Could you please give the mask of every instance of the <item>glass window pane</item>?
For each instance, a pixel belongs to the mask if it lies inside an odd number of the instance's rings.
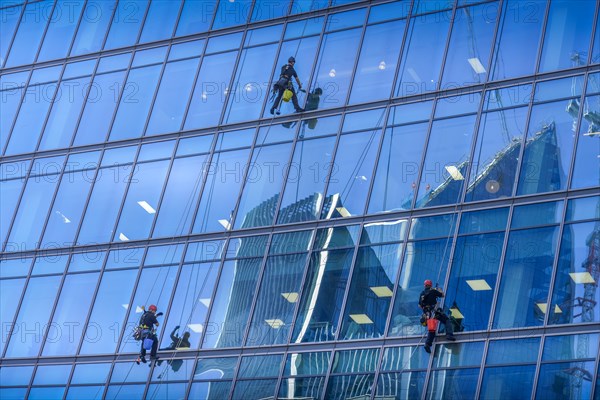
[[[450,23],[451,13],[447,11],[441,13],[424,15],[418,18],[411,19],[408,30],[410,37],[407,37],[402,62],[400,66],[398,84],[396,90],[396,95],[401,97],[413,95],[433,90],[438,86],[446,41]],[[425,42],[432,44],[426,47],[422,45]]]
[[[10,259],[1,259],[0,277],[5,278],[11,277],[26,276],[28,275],[32,262],[32,258],[27,258],[20,256],[22,257]]]
[[[224,261],[214,302],[203,343],[201,348],[219,348],[241,346],[247,325],[251,306],[257,282],[258,274],[262,261],[261,257],[245,259]]]
[[[271,256],[267,260],[251,323],[248,337],[246,342],[246,346],[260,346],[286,343],[290,332],[294,313],[298,299],[305,268],[307,255],[306,253],[278,256]]]
[[[305,13],[303,12],[314,11],[328,6],[328,0],[293,0],[290,14]]]
[[[148,238],[151,227],[158,207],[163,185],[170,162],[166,160],[162,161],[137,164],[134,170],[119,222],[115,234],[115,241],[117,237],[122,241]]]
[[[511,229],[560,223],[562,219],[563,207],[563,201],[557,201],[553,202],[546,202],[517,206],[514,207],[511,225]]]
[[[214,30],[246,23],[248,18],[249,13],[252,6],[252,0],[239,0],[234,2],[229,2],[220,1],[217,9],[212,28]]]
[[[202,196],[196,217],[193,230],[194,233],[216,231],[226,231],[230,229],[232,222],[231,220],[241,185],[244,171],[248,161],[249,149],[217,153],[213,155],[207,177]]]
[[[237,378],[254,378],[261,377],[278,376],[283,359],[283,354],[270,355],[252,356],[242,357],[237,376]]]
[[[144,249],[140,247],[121,247],[123,248],[112,250],[110,251],[107,257],[105,269],[126,268],[137,268],[141,263],[142,258],[144,253]]]
[[[386,348],[384,354],[381,366],[381,371],[400,371],[416,369],[426,369],[429,362],[429,356],[424,352],[418,350],[418,347],[412,346],[403,346],[401,347],[394,347]]]
[[[287,15],[288,10],[289,6],[289,0],[282,0],[275,2],[268,0],[256,0],[254,6],[251,18],[251,22],[270,19],[283,17]]]
[[[73,245],[75,241],[75,236],[80,223],[87,198],[95,174],[95,170],[84,170],[63,175],[49,218],[45,232],[41,243],[41,247],[48,248],[52,246],[65,247],[69,247]]]
[[[534,72],[537,57],[547,0],[534,0],[526,2],[515,0],[509,0],[503,3],[502,17],[497,35],[494,56],[492,63],[493,67],[492,79],[496,80],[531,74]]]
[[[126,400],[136,398],[142,398],[144,392],[146,388],[145,384],[141,385],[110,385],[107,390],[105,398],[109,398],[115,400]]]
[[[85,1],[76,1],[72,2],[63,0],[56,3],[55,7],[48,26],[41,49],[36,62],[39,62],[66,57],[74,35]]]
[[[131,70],[127,79],[127,82],[123,88],[118,110],[116,114],[114,123],[112,127],[109,140],[117,140],[142,136],[146,123],[146,119],[151,107],[152,98],[156,89],[162,67],[160,64],[148,67],[140,68]],[[114,96],[119,95],[118,90]]]
[[[491,110],[508,107],[522,105],[528,105],[533,94],[533,84],[523,84],[505,88],[491,89],[486,91],[484,103],[484,110]]]
[[[379,337],[384,335],[387,318],[403,246],[399,244],[391,245],[360,247],[352,275],[340,337],[346,340]]]
[[[323,42],[318,58],[313,87],[322,89],[323,93],[320,99],[320,108],[337,107],[344,106],[350,87],[349,87],[355,61],[359,45],[362,29],[352,29],[333,33],[326,34],[323,38]]]
[[[36,258],[31,275],[51,274],[56,273],[63,273],[66,267],[66,263],[69,255],[52,255],[44,256],[38,255]]]
[[[164,333],[160,348],[170,348],[185,347],[186,343],[181,342],[176,338],[185,338],[187,333],[187,339],[189,343],[189,347],[193,349],[198,348],[200,338],[206,324],[208,309],[212,301],[212,295],[219,268],[220,262],[213,262],[209,263],[199,263],[184,265],[182,268],[175,294],[167,321],[164,325]]]
[[[88,0],[86,4],[71,52],[71,56],[79,55],[97,51],[101,49],[106,35],[107,28],[112,18],[116,0]]]
[[[22,90],[16,87],[11,87],[9,90],[0,91],[0,98],[2,102],[2,120],[0,120],[0,152],[1,154],[7,142],[16,114],[21,103]],[[9,83],[1,82],[0,87],[11,84]]]
[[[256,118],[260,115],[260,111],[263,103],[269,92],[263,83],[268,81],[271,69],[266,60],[274,60],[277,49],[277,44],[272,44],[243,50],[240,59],[241,59],[233,84],[232,90],[229,90],[229,102],[225,113],[224,122],[233,123]],[[261,68],[256,68],[257,65],[261,65]]]
[[[71,355],[76,353],[81,337],[85,321],[91,304],[93,293],[92,289],[97,285],[99,273],[92,273],[90,274],[84,274],[68,275],[65,280],[55,312],[47,334],[46,343],[44,347],[42,355]]]
[[[468,212],[462,213],[459,234],[480,233],[488,231],[496,231],[500,230],[504,231],[506,227],[509,210],[508,206],[503,208],[499,208],[486,210]]]
[[[358,239],[359,231],[359,225],[352,225],[348,226],[341,226],[329,228],[322,228],[317,231],[315,241],[313,245],[313,249],[332,249],[342,247],[347,247],[351,246],[354,247]]]
[[[187,130],[217,125],[220,120],[221,112],[228,92],[231,77],[236,58],[236,52],[229,52],[205,57],[199,72],[199,79],[197,80],[192,99],[185,122],[184,129]]]
[[[68,268],[68,272],[72,272],[94,270],[100,270],[104,262],[106,252],[102,251],[95,252],[94,250],[90,252],[81,253],[73,254],[71,257],[70,263]]]
[[[593,16],[596,2],[592,0],[586,0],[574,2],[563,0],[551,1],[540,66],[541,72],[574,67],[586,64],[593,22]]]
[[[113,18],[109,34],[104,49],[105,50],[132,45],[136,43],[141,25],[144,19],[149,0],[127,0],[125,1],[119,1]]]
[[[551,361],[588,358],[595,358],[598,352],[599,343],[598,340],[600,336],[597,332],[593,334],[565,335],[561,336],[547,336],[544,345],[544,350],[542,356],[542,361]]]
[[[0,16],[2,23],[2,30],[0,30],[0,67],[4,64],[9,47],[14,34],[15,29],[19,21],[22,9],[22,5],[13,7],[4,8],[0,10]]]
[[[176,236],[188,233],[192,223],[192,219],[199,196],[204,174],[207,167],[207,154],[202,156],[181,158],[175,160],[172,165],[167,185],[158,215],[152,236],[157,237]]]
[[[273,398],[274,392],[277,385],[277,379],[273,380],[261,380],[241,381],[237,381],[234,391],[231,398],[233,400],[259,399],[268,398]]]
[[[235,224],[235,228],[244,228],[271,225],[276,211],[286,167],[291,149],[291,143],[278,145],[258,147],[253,154],[247,175],[244,190],[240,200]]]
[[[272,237],[269,250],[269,255],[300,252],[309,250],[313,232],[312,230],[306,230],[304,231],[299,231],[275,234]]]
[[[327,173],[330,168],[335,137],[329,137],[320,139],[297,142],[286,180],[286,187],[284,191],[277,221],[279,223],[286,223],[312,220],[316,219],[320,212],[324,202],[323,196],[324,186],[327,179]]]
[[[40,2],[28,4],[25,9],[21,18],[18,30],[15,36],[12,44],[11,51],[5,64],[5,68],[25,64],[29,64],[33,62],[37,53],[39,44],[53,10],[53,1],[45,0]]]
[[[594,270],[594,255],[597,250],[598,242],[600,235],[600,223],[596,222],[565,225],[562,235],[561,246],[550,311],[549,324],[582,323],[592,322],[600,320],[600,310],[593,305],[600,302],[600,293],[593,289],[597,284],[598,275]]]
[[[128,306],[129,316],[126,322],[124,333],[124,337],[121,341],[119,352],[138,352],[142,343],[133,339],[132,334],[132,330],[138,325],[140,318],[144,311],[140,306],[148,307],[149,304],[157,305],[158,311],[166,311],[171,297],[178,271],[178,266],[165,266],[165,267],[143,268],[131,307]],[[160,317],[160,326],[163,326],[163,321],[164,317]],[[159,327],[159,335],[163,329]]]
[[[521,146],[527,112],[527,108],[523,107],[484,114],[481,118],[473,162],[470,170],[469,183],[466,196],[466,201],[486,200],[512,196],[513,189]]]
[[[412,242],[407,243],[402,269],[399,280],[399,286],[396,292],[389,331],[389,336],[400,336],[421,334],[423,329],[419,321],[420,313],[417,305],[420,292],[423,288],[423,283],[425,279],[444,281],[449,259],[449,251],[444,251],[448,241],[440,239],[428,241]]]
[[[190,0],[184,0],[183,10],[182,10],[177,27],[176,36],[182,36],[206,31],[212,21],[213,15],[215,11],[216,0],[206,0],[202,1]]]
[[[592,384],[592,379],[595,368],[595,362],[590,361],[583,363],[579,362],[571,363],[547,364],[541,366],[536,391],[536,399],[543,400],[556,400],[568,398],[591,398]]]
[[[181,156],[204,153],[211,151],[214,135],[210,134],[207,135],[185,138],[180,139],[179,142],[176,154],[176,156]]]
[[[578,116],[572,116],[565,109],[565,101],[559,102],[551,103],[534,106],[531,113],[526,145],[519,180],[518,195],[546,192],[565,189],[570,168],[574,138],[574,128]]]
[[[586,197],[569,200],[566,214],[565,218],[565,222],[570,222],[582,220],[600,218],[598,206],[600,202],[600,196],[594,196],[590,197]]]
[[[381,137],[381,130],[374,130],[370,132],[363,132],[341,136],[331,170],[328,176],[329,185],[327,199],[332,198],[324,206],[321,213],[322,219],[329,219],[333,217],[345,217],[364,214],[365,205],[373,175],[373,169]]]
[[[111,363],[96,363],[92,364],[76,364],[71,381],[71,384],[79,384],[103,383],[106,381],[109,372],[112,365]]]
[[[146,133],[146,135],[153,135],[165,132],[175,132],[180,130],[184,113],[189,99],[193,82],[199,63],[199,58],[175,62],[167,63],[152,111]]]
[[[295,377],[283,378],[279,391],[279,398],[312,398],[317,399],[321,397],[325,382],[325,376],[316,376],[312,377],[307,377],[301,378]]]
[[[288,353],[283,373],[284,376],[303,376],[308,375],[323,374],[327,373],[330,361],[330,352],[308,352],[304,353]]]
[[[309,342],[317,342],[333,340],[338,328],[338,321],[352,260],[354,249],[345,249],[343,250],[331,250],[312,253],[303,292],[302,292],[299,305],[299,311],[296,318],[293,339],[294,343]]]
[[[498,340],[490,341],[486,361],[486,365],[497,365],[517,363],[527,363],[525,362],[535,363],[538,357],[540,341],[540,337],[533,337],[533,338],[502,340]]]
[[[148,376],[149,370],[145,368],[138,368],[132,367],[131,363],[117,362],[114,366],[110,381],[112,383],[146,382]]]
[[[187,390],[187,383],[170,383],[162,382],[158,384],[151,384],[148,388],[147,397],[151,398],[160,399],[166,399],[175,398],[180,399],[184,398]]]
[[[410,11],[411,1],[401,0],[400,1],[392,2],[380,5],[370,7],[368,23],[370,24],[387,20],[406,17]]]
[[[2,181],[0,185],[0,202],[2,206],[0,210],[0,248],[2,247],[8,234],[8,231],[18,204],[24,182],[24,180],[18,179],[13,179],[15,180]]]
[[[405,29],[405,19],[367,27],[365,33],[349,103],[359,103],[389,98],[396,71],[399,53],[402,42],[401,38]]]
[[[436,346],[436,349],[434,361],[434,368],[438,368],[472,366],[480,366],[483,356],[484,342],[481,341],[477,342],[471,342],[458,345],[461,349],[457,352],[457,344],[448,343]]]
[[[380,348],[367,348],[363,349],[336,351],[334,356],[332,373],[354,372],[375,372],[376,369],[379,362],[379,356]]]
[[[368,213],[402,210],[410,210],[415,193],[416,185],[428,126],[427,122],[421,124],[411,125],[386,129],[375,176],[375,180],[368,208]]]
[[[426,371],[418,372],[412,371],[410,372],[406,372],[384,373],[380,374],[377,384],[375,398],[405,399],[413,399],[421,398],[425,383]]]
[[[0,326],[3,326],[2,330],[0,344],[0,352],[2,352],[6,343],[8,342],[9,336],[8,338],[9,331],[12,326],[15,315],[22,292],[24,287],[25,279],[4,279],[0,281]],[[4,374],[7,368],[0,368],[0,379],[3,385],[9,385],[10,379],[8,382]],[[1,268],[5,267],[4,263]]]
[[[480,395],[482,398],[494,400],[506,399],[530,398],[532,390],[532,383],[534,379],[535,371],[535,365],[529,366],[518,366],[504,367],[486,368],[484,373]]]
[[[360,244],[373,244],[394,241],[399,241],[405,239],[408,225],[408,219],[400,219],[391,221],[368,223],[364,225],[361,237]]]
[[[153,0],[148,11],[140,39],[140,43],[160,40],[170,38],[173,34],[174,27],[178,16],[182,0]]]
[[[558,227],[542,228],[511,232],[506,252],[493,327],[499,329],[516,327],[537,326],[542,326],[547,307],[549,285],[558,233]]]
[[[190,398],[201,400],[222,399],[228,398],[232,385],[232,381],[224,381],[222,382],[199,382],[193,383],[190,390],[189,397]]]
[[[495,22],[497,18],[497,3],[490,3],[482,5],[466,8],[457,9],[453,22],[453,26],[447,56],[441,89],[450,89],[455,87],[480,83],[485,81],[489,67],[490,50],[494,34]]]
[[[101,400],[104,392],[104,386],[70,386],[66,395],[66,400]]]
[[[206,41],[201,39],[202,40],[195,40],[189,41],[173,44],[169,52],[168,61],[200,56],[205,46]],[[191,82],[187,87],[191,88]]]
[[[31,377],[33,372],[34,366],[3,366],[0,370],[0,383],[1,381],[3,386],[29,385]]]
[[[356,398],[370,398],[374,381],[374,374],[361,374],[359,375],[339,375],[331,377],[328,383],[324,398],[334,400],[342,400]]]
[[[430,378],[426,396],[429,399],[445,399],[451,397],[456,393],[460,393],[462,397],[475,398],[476,391],[479,372],[479,368],[476,369],[455,369],[436,371],[433,372]]]
[[[584,107],[585,112],[581,121],[580,126],[571,186],[574,189],[578,188],[593,187],[597,186],[600,181],[600,170],[599,166],[600,152],[600,137],[593,132],[600,132],[600,122],[593,116],[600,115],[600,96],[587,96],[585,100]],[[588,92],[591,86],[598,86],[596,85],[591,85],[592,81],[588,80]],[[598,33],[597,37],[600,37],[600,29],[597,29]]]
[[[96,75],[92,84],[89,89],[85,103],[83,112],[74,142],[78,146],[93,143],[104,142],[109,131],[114,111],[116,107],[123,80],[125,76],[125,71]],[[127,98],[124,94],[123,98]]]
[[[104,273],[101,282],[88,324],[85,328],[85,332],[80,354],[102,354],[111,353],[115,351],[121,327],[124,321],[129,305],[130,297],[137,274],[137,270],[127,270],[123,271],[113,271]]]
[[[54,304],[58,288],[61,280],[61,276],[49,276],[51,277],[30,278],[19,312],[6,352],[5,357],[34,357],[38,355],[43,335],[46,330],[49,317],[47,308],[38,306],[41,304]]]
[[[128,175],[133,168],[132,166],[116,166],[112,168],[103,168],[98,170],[98,174],[94,181],[94,187],[92,193],[77,241],[81,244],[106,242],[112,239],[115,222],[126,187],[128,179]]]
[[[459,238],[456,245],[448,288],[445,294],[445,303],[450,309],[455,332],[487,329],[494,291],[496,286],[496,279],[501,257],[504,236],[504,232],[492,234],[468,236]]]
[[[13,127],[11,136],[6,151],[6,155],[24,153],[34,151],[37,145],[43,126],[45,118],[50,108],[56,92],[57,84],[54,82],[49,84],[30,86],[26,89],[19,112]],[[38,116],[37,118],[31,118],[32,114]]]
[[[229,379],[233,378],[238,362],[238,357],[227,357],[211,358],[199,357],[193,377],[194,380],[212,380]]]
[[[79,118],[87,88],[90,83],[90,76],[85,78],[63,81],[58,88],[56,95],[53,101],[52,109],[44,130],[40,144],[39,150],[45,150],[65,147],[69,146]]]
[[[65,389],[64,387],[41,387],[35,388],[34,386],[30,391],[27,398],[31,400],[60,400],[63,398]]]
[[[46,176],[32,177],[29,178],[14,221],[5,251],[22,251],[39,247],[40,236],[57,183],[59,179],[59,175],[44,175]]]
[[[435,121],[432,126],[417,198],[417,207],[425,207],[457,203],[460,199],[464,183],[464,179],[469,163],[475,116],[468,116],[447,120]]]
[[[59,384],[66,385],[68,379],[72,368],[71,363],[66,365],[40,365],[36,370],[35,377],[33,381],[33,385],[42,385]]]

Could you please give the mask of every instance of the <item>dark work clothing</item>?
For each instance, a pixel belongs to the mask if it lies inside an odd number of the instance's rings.
[[[179,327],[177,327],[171,332],[170,337],[172,341],[170,345],[167,347],[160,350],[174,350],[178,348],[187,348],[191,347],[191,345],[188,338],[187,338],[185,334],[181,338],[176,335],[177,331],[178,331]]]
[[[449,338],[453,338],[453,327],[447,315],[439,308],[437,308],[437,299],[444,297],[443,293],[436,289],[428,287],[422,291],[419,297],[419,305],[428,318],[433,318],[444,324],[446,332],[446,336]],[[427,339],[425,344],[426,348],[431,346],[436,335],[436,331],[428,331]]]
[[[289,64],[285,64],[281,69],[280,77],[274,86],[274,89],[278,91],[277,96],[273,104],[271,110],[271,114],[278,107],[285,90],[287,89],[291,90],[293,94],[291,100],[296,111],[300,111],[301,109],[298,103],[297,95],[293,86],[291,83],[291,79],[294,78],[298,79],[297,73],[293,67]]]
[[[437,305],[437,299],[443,297],[443,293],[435,289],[429,288],[425,288],[421,293],[419,299],[419,306],[426,311],[433,308]]]
[[[155,314],[151,312],[145,312],[140,319],[140,326],[151,329],[155,328],[153,327],[158,324],[158,322]]]
[[[281,77],[286,78],[289,82],[293,76],[294,77],[297,78],[297,74],[294,68],[289,64],[285,64],[285,65],[281,67],[280,79]]]
[[[153,331],[144,331],[143,338],[141,342],[141,346],[140,355],[141,357],[145,357],[146,353],[146,349],[144,347],[144,340],[145,338],[149,338],[153,340],[153,342],[150,355],[152,358],[155,358],[157,354],[158,346],[158,339],[156,335]]]
[[[300,109],[297,96],[295,91],[292,85],[289,85],[288,89],[292,91],[293,94],[291,100],[296,111],[299,111]],[[273,110],[277,108],[278,107],[282,97],[286,88],[283,88],[279,87],[279,91],[277,96],[273,104],[272,109]]]

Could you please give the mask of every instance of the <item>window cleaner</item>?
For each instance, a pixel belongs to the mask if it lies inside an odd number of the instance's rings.
[[[279,106],[282,99],[286,102],[292,101],[296,112],[302,112],[305,110],[299,106],[297,96],[291,81],[292,77],[297,81],[299,91],[303,91],[301,83],[294,68],[295,62],[295,58],[289,56],[288,63],[281,67],[281,71],[279,79],[273,86],[273,93],[278,93],[276,98],[270,110],[270,114],[280,114]]]
[[[439,320],[445,325],[446,335],[446,340],[455,341],[453,325],[449,318],[443,311],[441,308],[437,307],[437,299],[445,296],[444,293],[438,287],[432,288],[432,280],[424,280],[424,289],[421,293],[419,299],[419,307],[423,310],[423,315],[421,318],[421,322],[426,324],[428,331],[427,337],[424,348],[427,353],[431,353],[431,347],[436,334],[438,323]]]
[[[156,334],[156,327],[160,326],[156,318],[163,315],[163,312],[157,313],[157,305],[150,305],[147,312],[142,306],[144,312],[140,318],[138,326],[135,330],[133,336],[135,340],[141,341],[141,345],[140,354],[136,361],[138,365],[142,362],[145,363],[147,362],[145,357],[147,350],[150,350],[150,357],[151,361],[157,360],[158,338]]]

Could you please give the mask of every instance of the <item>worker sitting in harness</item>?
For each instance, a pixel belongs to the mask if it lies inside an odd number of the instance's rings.
[[[141,341],[142,339],[140,354],[136,362],[138,364],[142,362],[146,363],[146,353],[149,341],[152,341],[151,345],[150,360],[157,360],[158,339],[154,328],[159,326],[159,322],[157,320],[157,316],[163,315],[160,313],[156,314],[157,310],[156,305],[150,305],[147,312],[145,311],[140,318],[139,326],[141,329]]]
[[[437,307],[437,299],[445,296],[439,288],[432,288],[432,280],[425,280],[424,284],[425,288],[421,293],[419,299],[419,305],[423,312],[423,318],[427,321],[428,333],[424,348],[427,353],[431,353],[431,347],[436,334],[437,322],[435,321],[441,321],[445,326],[447,340],[453,341],[456,339],[453,335],[453,326],[448,317],[443,311],[443,310]]]
[[[290,57],[287,64],[281,67],[281,72],[279,80],[274,85],[273,90],[278,92],[277,96],[270,110],[270,114],[274,114],[284,94],[285,90],[290,90],[292,94],[291,99],[296,112],[302,112],[305,110],[299,106],[297,97],[291,80],[293,76],[298,84],[298,89],[302,91],[302,86],[300,81],[294,68],[295,62],[295,57]],[[276,114],[280,114],[278,110]]]

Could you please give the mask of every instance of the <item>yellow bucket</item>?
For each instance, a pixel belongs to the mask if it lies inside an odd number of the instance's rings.
[[[287,89],[286,89],[283,94],[283,96],[282,98],[284,102],[289,102],[293,95],[293,92],[291,90]]]

